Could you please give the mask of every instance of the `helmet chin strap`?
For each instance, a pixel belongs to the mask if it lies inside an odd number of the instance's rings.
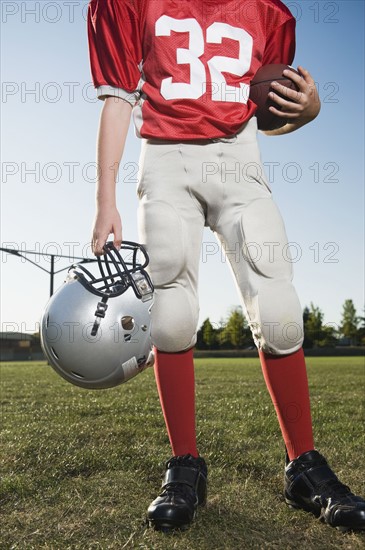
[[[94,315],[95,315],[95,319],[94,324],[91,331],[91,336],[96,336],[101,322],[101,319],[105,317],[105,313],[108,308],[107,302],[109,298],[108,296],[104,296],[101,301],[100,300],[97,304],[97,308]]]

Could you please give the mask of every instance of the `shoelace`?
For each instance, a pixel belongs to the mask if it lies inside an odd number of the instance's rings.
[[[171,495],[175,496],[180,495],[186,500],[190,500],[194,504],[196,496],[194,491],[191,487],[181,483],[171,483],[165,486],[160,496]]]
[[[189,459],[191,455],[183,455],[179,456],[175,456],[169,459],[166,465],[167,469],[177,465],[180,466],[187,465],[191,465],[191,463]]]
[[[189,454],[185,455],[177,456],[170,458],[166,464],[166,468],[170,468],[174,466],[181,466],[194,467],[200,469],[204,469],[205,465],[204,461],[200,457],[194,458],[192,455]]]
[[[355,496],[351,492],[350,488],[342,483],[337,479],[329,479],[319,483],[318,486],[319,491],[324,498],[334,497],[334,498],[338,497],[347,496]]]

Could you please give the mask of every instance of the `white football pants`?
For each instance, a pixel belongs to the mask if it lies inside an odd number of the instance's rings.
[[[231,267],[256,345],[265,352],[279,355],[293,353],[301,347],[303,339],[302,311],[296,292],[292,284],[292,264],[288,255],[287,237],[281,216],[273,200],[263,170],[257,140],[257,122],[254,116],[237,136],[203,142],[177,142],[143,139],[140,160],[138,193],[140,242],[145,244],[150,257],[149,271],[155,287],[155,301],[152,311],[152,340],[157,349],[167,352],[177,352],[187,350],[195,344],[199,310],[198,295],[198,272],[204,226],[209,226],[219,240]]]

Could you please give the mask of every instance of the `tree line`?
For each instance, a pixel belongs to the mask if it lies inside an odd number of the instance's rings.
[[[365,317],[358,316],[352,299],[346,299],[343,305],[340,325],[329,323],[323,323],[324,313],[312,303],[303,310],[304,339],[303,348],[333,347],[337,345],[350,345],[354,346],[365,345]],[[255,347],[250,328],[240,306],[232,309],[227,319],[222,321],[218,324],[212,324],[209,318],[205,319],[198,331],[196,349],[247,349]]]

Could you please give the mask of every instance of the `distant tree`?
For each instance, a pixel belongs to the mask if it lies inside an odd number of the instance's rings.
[[[333,346],[337,343],[336,330],[332,325],[323,325],[323,313],[320,308],[311,303],[310,308],[306,307],[303,312],[304,335],[305,335],[303,346],[308,348],[315,347]]]
[[[305,325],[308,320],[310,315],[310,311],[308,307],[309,306],[305,306],[304,310],[303,311],[303,322]]]
[[[237,307],[232,310],[221,334],[220,340],[222,345],[226,347],[228,343],[236,349],[243,347],[247,339],[247,322],[242,312],[242,307]]]
[[[217,334],[218,332],[213,326],[208,317],[203,322],[197,332],[197,338],[196,349],[214,349],[218,347],[218,338]]]
[[[359,319],[357,316],[355,307],[352,299],[346,299],[343,305],[341,324],[340,327],[340,331],[344,337],[349,339],[352,345],[356,345],[357,341],[357,334]]]
[[[320,339],[321,341],[322,332],[323,314],[319,307],[316,307],[311,301],[310,309],[306,308],[305,313],[306,318],[304,328],[307,339],[308,347],[317,347],[319,344]]]
[[[205,345],[203,339],[203,330],[202,332],[203,325],[205,321],[204,321],[197,331],[197,339],[196,346],[194,346],[198,349],[205,349]]]
[[[319,341],[318,340],[318,345],[322,347],[324,346],[328,347],[335,346],[338,342],[338,338],[337,331],[335,327],[331,325],[324,325],[322,328],[321,337]]]
[[[303,311],[303,316],[304,336],[303,347],[306,348],[312,348],[313,346],[313,341],[311,338],[307,329],[308,328],[307,324],[309,319],[310,314],[310,310],[306,305]]]
[[[216,345],[217,341],[216,331],[215,330],[208,317],[203,323],[201,328],[202,330],[202,338],[203,342],[208,349],[212,348]]]
[[[365,309],[364,310],[364,316],[358,318],[359,320],[359,327],[357,331],[357,342],[361,345],[365,345]]]
[[[196,346],[195,344],[196,349],[203,349],[205,348],[202,336],[202,325],[197,331],[197,337]]]

